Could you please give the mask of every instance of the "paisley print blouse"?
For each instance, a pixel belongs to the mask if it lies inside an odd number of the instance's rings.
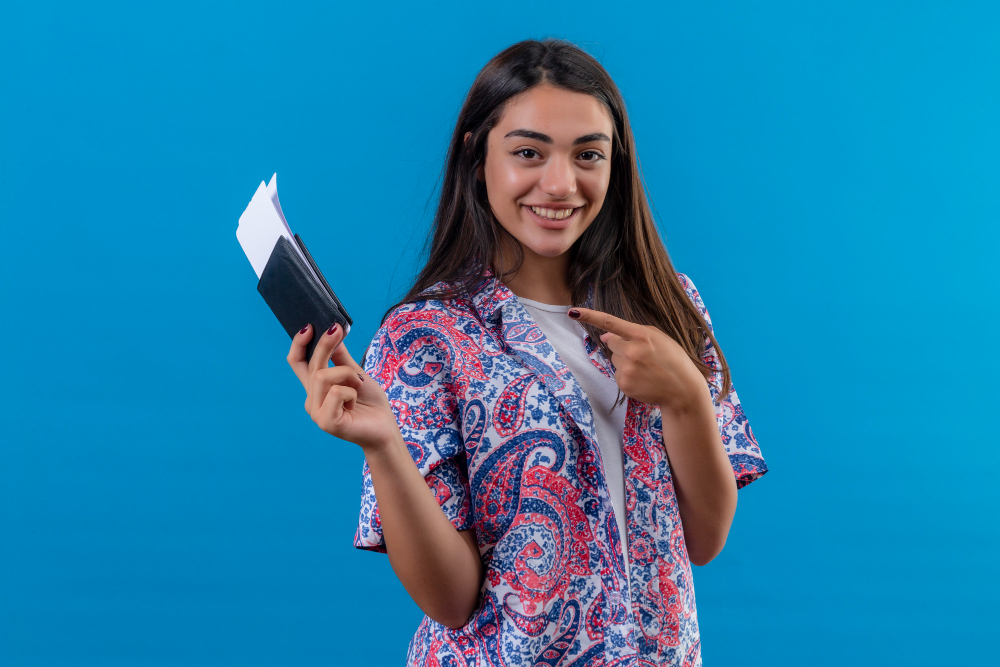
[[[670,469],[664,450],[659,407],[629,399],[623,436],[630,577],[626,575],[617,524],[607,487],[590,405],[581,388],[514,294],[491,275],[469,300],[426,300],[397,307],[377,332],[365,358],[365,369],[386,391],[410,452],[445,513],[458,530],[475,529],[486,574],[478,607],[465,626],[454,630],[425,617],[409,645],[407,665],[453,667],[701,665],[701,653],[692,574]],[[717,422],[739,488],[768,471],[734,389],[717,408]],[[356,547],[385,552],[376,500],[366,464]],[[595,366],[613,377],[614,370],[599,348],[586,336],[581,341]],[[711,328],[709,313],[690,278],[678,273],[686,292]],[[717,369],[718,355],[706,336],[703,358]],[[720,393],[721,371],[708,382],[713,399]]]

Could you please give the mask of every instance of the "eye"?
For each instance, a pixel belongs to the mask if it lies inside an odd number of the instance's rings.
[[[583,160],[587,162],[597,162],[606,158],[600,153],[596,151],[583,151],[578,157]]]
[[[525,149],[520,149],[514,152],[514,154],[527,159],[532,159],[537,158],[538,154],[534,149],[527,148],[523,148]]]

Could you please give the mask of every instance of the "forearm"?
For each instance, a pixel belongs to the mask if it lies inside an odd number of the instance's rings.
[[[701,566],[712,560],[723,548],[734,516],[737,502],[737,489],[734,474],[719,433],[714,407],[707,385],[702,381],[692,388],[691,399],[683,404],[672,407],[661,406],[663,438],[671,469],[686,543],[692,563]]]
[[[474,531],[459,532],[445,515],[400,438],[389,445],[365,452],[378,505],[384,541],[393,570],[418,606],[432,619],[450,627],[459,627],[467,621],[476,607],[482,578],[482,565],[474,537]]]

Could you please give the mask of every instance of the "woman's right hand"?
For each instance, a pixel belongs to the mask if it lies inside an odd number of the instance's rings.
[[[311,325],[294,336],[287,360],[307,391],[306,411],[323,430],[339,438],[356,443],[363,448],[378,506],[380,524],[390,563],[402,583],[416,603],[431,619],[456,629],[465,624],[477,606],[484,570],[474,529],[458,531],[441,509],[437,499],[407,449],[394,414],[383,390],[351,357],[343,343],[343,331],[339,326],[322,333],[310,361],[306,362],[306,345],[314,334]],[[331,358],[335,366],[327,366]]]
[[[321,335],[311,359],[306,362],[306,346],[314,334],[312,325],[308,325],[294,337],[287,357],[287,361],[306,390],[305,410],[321,429],[339,438],[360,445],[366,453],[398,443],[402,439],[396,419],[383,390],[353,359],[343,343],[344,329],[336,324]],[[328,363],[331,359],[335,365],[330,367]]]

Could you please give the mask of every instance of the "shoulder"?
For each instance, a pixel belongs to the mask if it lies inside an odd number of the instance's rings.
[[[376,335],[398,335],[401,331],[423,326],[438,329],[444,333],[452,328],[465,325],[468,319],[476,320],[470,303],[460,299],[424,299],[399,305],[390,311],[386,316]]]
[[[398,305],[389,312],[376,332],[365,356],[365,368],[371,375],[376,375],[383,364],[393,359],[398,363],[427,345],[450,348],[456,339],[465,337],[470,331],[480,326],[470,302],[460,299],[424,299]]]
[[[689,299],[693,303],[711,328],[711,322],[708,311],[700,294],[694,283],[688,275],[677,271],[677,275],[681,285]]]
[[[686,274],[681,272],[677,272],[677,276],[681,285],[688,297],[698,305],[700,311],[704,304],[702,301],[699,293],[692,279]]]

